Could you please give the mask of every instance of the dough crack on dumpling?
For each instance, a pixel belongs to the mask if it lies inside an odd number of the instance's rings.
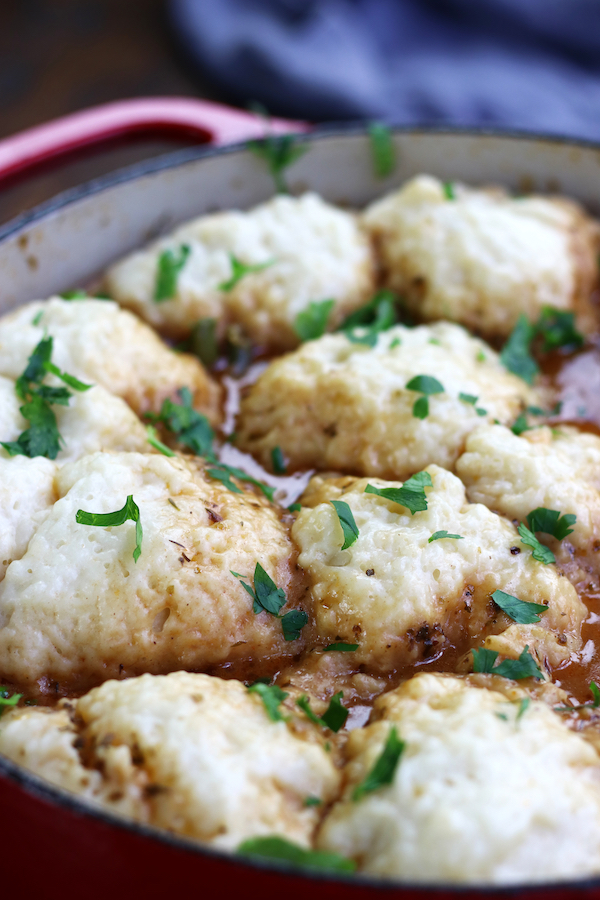
[[[453,647],[460,652],[481,645],[516,658],[527,644],[542,665],[558,665],[581,647],[580,628],[587,611],[570,582],[552,566],[534,561],[529,550],[519,550],[519,537],[514,525],[481,505],[467,503],[464,487],[457,477],[436,466],[429,466],[433,486],[426,489],[428,509],[411,515],[408,509],[388,499],[364,491],[369,483],[378,489],[402,487],[400,483],[371,479],[313,479],[291,533],[299,549],[299,564],[306,570],[318,635],[326,642],[344,641],[358,644],[355,661],[382,672],[436,658]],[[548,608],[537,624],[517,624],[497,608],[490,597],[496,589]],[[360,533],[349,549],[341,550],[343,535],[332,500],[343,500],[349,506]],[[443,531],[461,538],[428,539]]]
[[[284,641],[281,620],[265,612],[254,614],[252,600],[230,570],[242,574],[251,585],[257,561],[293,603],[301,575],[296,568],[292,543],[273,506],[249,489],[236,494],[203,474],[202,465],[195,460],[157,455],[96,453],[61,468],[55,477],[59,498],[35,532],[22,558],[10,564],[0,588],[0,676],[35,691],[58,682],[63,690],[81,690],[117,675],[166,672],[181,668],[196,670],[235,659],[289,657],[303,648],[302,640]],[[122,508],[129,494],[138,506],[143,530],[142,552],[136,564],[132,555],[136,545],[135,526],[131,520],[117,527],[96,527],[76,523],[78,509],[105,514]]]
[[[594,334],[598,329],[591,295],[598,284],[597,257],[600,244],[600,227],[574,202],[563,198],[511,197],[502,189],[473,189],[453,183],[454,199],[449,199],[442,182],[429,176],[419,176],[367,207],[361,220],[374,239],[385,273],[385,283],[404,297],[410,310],[423,320],[452,319],[488,337],[507,337],[522,313],[531,321],[537,320],[545,306],[576,313],[579,329]]]
[[[319,805],[305,806],[306,797],[317,798],[323,807],[337,796],[340,777],[324,744],[326,739],[313,724],[271,721],[258,694],[249,693],[241,682],[182,672],[161,676],[146,675],[121,682],[109,681],[77,700],[54,710],[25,708],[10,712],[0,719],[0,752],[50,781],[110,810],[228,850],[250,837],[276,834],[308,847],[321,814]]]
[[[335,302],[328,321],[330,329],[339,323],[347,314],[367,301],[374,288],[373,264],[369,240],[358,225],[356,216],[329,204],[315,194],[310,193],[298,198],[279,195],[247,212],[229,211],[199,218],[182,226],[169,236],[117,263],[107,273],[107,289],[117,301],[133,310],[161,331],[174,337],[185,336],[200,318],[215,318],[218,322],[221,335],[232,322],[241,327],[254,343],[275,351],[293,348],[300,342],[294,329],[295,317],[313,302],[332,298]],[[178,275],[174,298],[158,303],[153,300],[160,254],[168,250],[178,255],[182,246],[189,247],[189,255]],[[247,266],[265,266],[261,270],[245,274],[229,291],[219,289],[232,278],[231,255]]]
[[[526,706],[495,691],[471,686],[466,679],[422,673],[376,701],[373,722],[349,735],[344,795],[326,818],[317,840],[319,848],[355,858],[365,874],[416,882],[509,885],[598,875],[600,871],[600,756],[583,737],[570,731],[567,725],[542,702],[531,700]],[[390,782],[356,801],[351,800],[355,787],[363,782],[383,750],[393,726],[406,745]]]
[[[312,467],[402,479],[432,463],[451,469],[462,448],[466,435],[482,421],[498,420],[509,425],[526,405],[544,405],[541,393],[501,366],[498,356],[487,344],[469,335],[463,328],[448,322],[410,329],[400,325],[380,334],[374,348],[352,342],[344,335],[324,336],[271,363],[242,401],[237,430],[237,446],[255,455],[266,467],[271,466],[271,450],[279,445],[288,459],[290,469]],[[405,386],[418,375],[432,376],[445,390],[428,397],[429,409],[425,418],[416,417],[412,408],[422,394]]]

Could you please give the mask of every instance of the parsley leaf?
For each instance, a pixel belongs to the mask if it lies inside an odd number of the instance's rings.
[[[366,794],[373,792],[381,787],[392,783],[398,763],[406,745],[398,736],[395,726],[393,726],[388,735],[384,748],[363,782],[356,786],[352,794],[352,800],[356,802]]]
[[[189,340],[186,346],[203,364],[206,368],[212,368],[217,360],[218,356],[217,321],[215,318],[208,317],[200,319],[196,322],[192,329]]]
[[[310,702],[308,696],[304,695],[297,699],[296,704],[306,715],[313,723],[319,726],[324,726],[336,733],[345,725],[349,712],[342,704],[343,692],[341,691],[334,695],[331,699],[327,709],[322,716],[316,715],[310,706]]]
[[[284,640],[289,641],[299,640],[302,628],[308,623],[308,616],[305,611],[293,609],[287,612],[281,618],[282,628]]]
[[[342,652],[353,652],[357,650],[360,644],[354,644],[339,642],[328,645],[323,648],[323,652],[331,652],[335,651]]]
[[[590,708],[598,708],[600,705],[600,689],[595,682],[591,682],[589,686],[593,697],[593,701],[578,705],[572,706],[554,707],[554,712],[570,712]]]
[[[461,535],[448,533],[446,530],[440,530],[432,534],[428,539],[428,543],[438,540],[443,539],[465,539]]]
[[[242,856],[256,857],[287,862],[299,867],[310,869],[344,873],[353,873],[357,867],[354,861],[334,853],[319,851],[308,850],[278,836],[267,836],[247,839],[238,846],[237,851]]]
[[[64,292],[59,295],[62,299],[69,301],[87,299],[88,295],[86,291],[82,289],[73,290]]]
[[[376,293],[368,303],[356,310],[347,317],[335,331],[343,332],[352,343],[361,343],[372,347],[376,345],[379,333],[387,330],[397,322],[398,318],[396,310],[396,295],[391,291],[385,289]]]
[[[157,265],[157,270],[154,293],[154,301],[158,303],[173,299],[176,293],[178,278],[190,254],[191,250],[190,245],[184,244],[179,247],[178,251],[167,249],[160,254]]]
[[[331,502],[337,514],[339,522],[343,532],[344,539],[341,549],[345,550],[354,544],[359,536],[359,530],[357,526],[352,512],[348,504],[344,501],[338,501],[332,500]]]
[[[178,404],[168,398],[164,400],[159,414],[146,414],[146,418],[156,421],[161,421],[177,438],[179,442],[190,449],[196,455],[209,457],[212,453],[212,446],[214,438],[214,432],[207,418],[193,408],[191,392],[185,387],[180,389],[179,395],[182,402]]]
[[[128,495],[124,506],[119,510],[108,513],[95,513],[87,512],[81,509],[76,512],[76,523],[81,524],[99,527],[118,526],[123,524],[129,520],[135,522],[135,527],[136,545],[132,556],[136,564],[141,554],[143,532],[139,508],[133,499],[133,495]]]
[[[477,404],[478,396],[466,394],[461,392],[459,395],[459,399],[462,401],[474,406]]]
[[[305,798],[303,805],[306,807],[320,806],[323,802],[320,797],[315,796],[311,795]]]
[[[391,129],[387,125],[377,122],[373,122],[368,125],[367,130],[370,140],[374,174],[378,178],[384,178],[393,173],[396,164],[395,151]]]
[[[527,521],[532,532],[541,532],[552,535],[559,540],[564,539],[567,535],[571,534],[573,530],[570,526],[574,525],[576,521],[576,515],[572,514],[561,515],[559,511],[539,507],[529,513],[527,517]]]
[[[271,455],[272,467],[275,474],[282,475],[286,473],[286,465],[285,458],[280,446],[277,446],[271,449]]]
[[[407,508],[413,516],[416,512],[427,510],[427,500],[424,487],[432,487],[432,480],[428,472],[424,471],[415,474],[404,483],[401,488],[389,488],[379,489],[368,483],[365,489],[365,493],[371,493]]]
[[[533,428],[528,425],[527,419],[524,413],[521,413],[517,418],[511,428],[511,430],[515,435],[520,436],[524,432]]]
[[[245,264],[236,258],[234,254],[229,253],[232,270],[232,274],[230,278],[218,285],[219,290],[223,292],[229,292],[234,289],[242,278],[246,275],[259,272],[275,263],[274,259],[268,260],[262,263],[256,264]]]
[[[532,557],[536,560],[546,565],[555,563],[555,556],[552,551],[538,540],[533,532],[522,522],[517,529],[523,544],[532,548]]]
[[[327,321],[335,303],[335,299],[328,299],[321,301],[311,301],[307,307],[298,313],[294,322],[294,330],[299,339],[303,342],[316,339],[322,336],[326,332]]]
[[[505,344],[500,354],[500,360],[506,369],[520,377],[528,384],[532,384],[539,371],[539,367],[530,353],[530,346],[536,332],[535,327],[527,319],[525,315],[521,314],[508,340]]]
[[[261,140],[251,140],[246,147],[258,157],[264,160],[274,180],[277,193],[289,193],[284,177],[284,171],[307,152],[309,146],[297,143],[297,138],[293,135],[285,135],[277,136],[271,135]]]
[[[74,376],[67,373],[63,372],[56,366],[48,360],[44,364],[44,369],[48,372],[54,375],[60,379],[71,388],[80,392],[84,392],[90,389],[92,386],[81,381]]]
[[[222,481],[228,489],[235,493],[241,493],[240,489],[232,482],[230,476],[236,477],[240,480],[254,485],[272,502],[274,498],[275,488],[264,483],[254,478],[239,468],[222,463],[218,463],[216,468],[207,469],[206,473],[211,477]]]
[[[285,721],[286,718],[279,709],[280,704],[290,695],[276,685],[268,685],[262,682],[257,682],[246,688],[249,692],[259,694],[269,718],[274,722]]]
[[[294,503],[293,503],[287,507],[288,511],[292,512],[296,512],[301,510],[302,508],[302,504],[298,502]]]
[[[484,648],[472,649],[473,659],[473,668],[475,673],[489,673],[516,680],[532,677],[539,679],[543,678],[541,670],[529,652],[529,644],[524,649],[517,660],[506,659],[496,666],[494,664],[498,656],[498,652]]]
[[[515,722],[519,722],[522,717],[530,705],[532,698],[526,697],[520,699],[519,703],[519,707],[517,713]]]
[[[546,305],[543,309],[537,324],[537,331],[543,338],[542,352],[546,352],[563,346],[580,347],[584,342],[584,338],[575,327],[575,316],[573,312],[566,312],[555,309]]]
[[[491,595],[492,599],[496,605],[506,613],[511,619],[520,624],[533,624],[539,622],[542,614],[548,611],[548,607],[544,605],[523,601],[516,597],[500,590],[495,590]]]
[[[429,405],[428,396],[437,394],[444,393],[444,389],[440,382],[432,376],[426,375],[420,375],[412,378],[406,385],[406,389],[420,392],[424,395],[419,398],[415,402],[413,406],[413,416],[420,419],[425,419],[429,414]]]
[[[156,449],[164,455],[168,457],[172,457],[176,456],[176,453],[159,440],[157,434],[156,430],[152,425],[147,425],[146,428],[148,442]]]
[[[455,200],[456,196],[453,182],[449,181],[445,181],[443,184],[443,190],[446,200]]]
[[[29,421],[29,426],[14,442],[0,442],[2,446],[11,456],[22,455],[32,458],[36,456],[43,456],[54,460],[61,448],[61,437],[59,433],[55,414],[50,407],[48,401],[36,393],[31,395],[31,399],[20,407],[20,411],[24,418]]]
[[[212,467],[205,470],[205,474],[210,477],[221,482],[229,490],[234,493],[242,494],[243,492],[232,480],[230,471],[225,467]]]
[[[9,689],[0,686],[0,717],[7,708],[15,707],[23,696],[23,694],[14,694],[10,695]]]

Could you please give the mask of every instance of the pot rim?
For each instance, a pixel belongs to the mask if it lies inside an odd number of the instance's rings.
[[[56,805],[77,816],[94,819],[110,827],[131,832],[150,841],[159,841],[182,852],[226,862],[235,867],[250,867],[258,871],[273,872],[313,881],[364,887],[380,893],[405,891],[431,898],[440,893],[460,896],[485,894],[497,897],[520,897],[542,892],[550,898],[554,892],[600,890],[600,876],[593,878],[500,885],[481,883],[416,882],[378,879],[362,874],[347,874],[307,869],[282,861],[241,856],[230,851],[220,850],[161,828],[143,824],[112,812],[83,799],[76,794],[60,788],[0,754],[0,774],[37,799]],[[200,159],[232,154],[247,150],[248,140],[220,146],[204,145],[174,151],[131,164],[64,191],[13,218],[0,227],[0,244],[27,227],[83,199],[128,182],[187,164]],[[600,151],[600,141],[516,129],[476,128],[464,126],[439,126],[426,124],[390,125],[391,134],[458,135],[469,137],[490,137],[508,141],[527,140]],[[309,132],[294,134],[295,142],[304,143],[338,137],[365,135],[369,126],[367,122],[335,122],[317,126]]]

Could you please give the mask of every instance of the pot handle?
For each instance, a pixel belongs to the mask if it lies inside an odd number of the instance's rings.
[[[101,105],[68,115],[26,130],[0,141],[0,181],[74,151],[118,137],[140,133],[166,133],[197,138],[199,142],[220,145],[264,136],[268,133],[277,134],[308,131],[310,126],[306,123],[272,118],[268,124],[252,113],[207,101],[184,97],[149,97],[119,101]]]

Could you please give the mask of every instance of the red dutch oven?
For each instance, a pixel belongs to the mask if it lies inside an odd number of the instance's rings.
[[[136,165],[67,192],[0,228],[0,314],[22,303],[90,282],[111,261],[189,218],[218,209],[249,207],[272,196],[273,186],[262,162],[246,149],[244,140],[264,136],[265,126],[256,116],[211,103],[184,98],[150,98],[109,104],[42,125],[0,142],[0,181],[51,159],[110,138],[141,132],[159,132],[191,136],[207,146],[180,151]],[[91,807],[0,756],[0,845],[3,892],[42,900],[103,900],[112,895],[149,900],[179,895],[274,898],[328,900],[384,900],[434,900],[467,898],[518,897],[524,900],[600,899],[600,879],[506,888],[409,885],[377,881],[360,876],[329,876],[302,872],[283,864],[247,861]],[[426,172],[445,180],[503,184],[512,190],[560,192],[579,200],[595,214],[600,213],[600,144],[526,134],[400,128],[393,131],[398,164],[393,175],[378,181],[373,173],[369,139],[363,126],[311,128],[303,123],[272,120],[271,133],[299,132],[310,148],[291,168],[288,178],[292,191],[315,190],[331,202],[360,207],[415,174]]]

